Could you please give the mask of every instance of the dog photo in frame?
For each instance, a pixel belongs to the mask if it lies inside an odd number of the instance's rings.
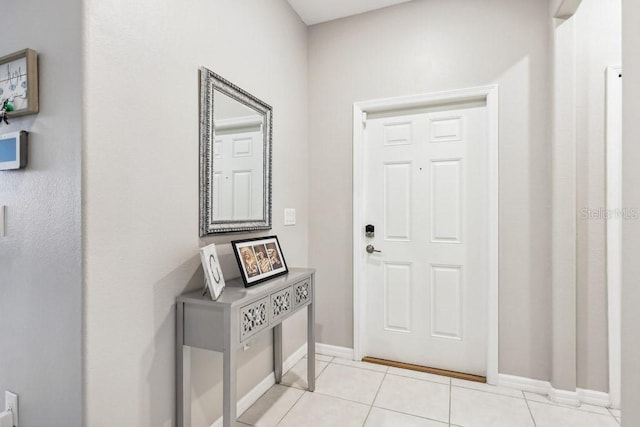
[[[231,242],[238,264],[245,287],[249,287],[269,279],[288,273],[288,269],[278,240],[277,236],[268,236],[259,238],[234,241]]]

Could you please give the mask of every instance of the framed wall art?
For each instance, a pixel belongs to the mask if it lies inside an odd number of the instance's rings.
[[[8,118],[38,113],[39,109],[38,94],[38,64],[37,53],[33,50],[29,49],[25,49],[2,57],[0,57],[0,108],[5,108]]]
[[[269,236],[260,238],[231,241],[245,287],[249,287],[269,279],[288,273],[288,269],[278,240],[277,236]]]
[[[201,260],[203,267],[207,289],[213,300],[217,300],[220,296],[225,286],[225,283],[222,271],[220,267],[219,259],[216,251],[215,244],[212,244],[200,249]]]

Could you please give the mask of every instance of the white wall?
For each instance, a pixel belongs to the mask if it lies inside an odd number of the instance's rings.
[[[554,180],[553,279],[553,336],[552,351],[553,369],[552,384],[557,388],[574,391],[578,388],[602,391],[608,391],[608,342],[605,219],[591,216],[589,212],[597,212],[605,207],[605,71],[607,66],[619,64],[621,55],[620,1],[584,0],[575,11],[578,1],[572,7],[567,20],[555,20],[554,33],[554,129],[553,176]]]
[[[310,238],[310,263],[318,268],[318,321],[320,342],[349,347],[353,346],[352,325],[352,208],[351,110],[353,102],[357,101],[499,83],[500,89],[500,372],[549,380],[550,370],[550,190],[550,27],[548,3],[525,0],[495,0],[489,4],[472,0],[442,2],[417,0],[402,5],[311,27],[309,39],[309,118],[311,215]]]
[[[278,234],[289,266],[306,266],[308,253],[307,62],[307,29],[285,1],[189,0],[144,0],[133,2],[122,0],[87,0],[85,15],[87,30],[85,48],[85,109],[86,113],[84,178],[86,287],[86,415],[85,426],[173,426],[174,413],[174,376],[175,296],[201,286],[203,280],[198,257],[198,247],[213,242],[223,244],[247,234],[198,239],[198,67],[206,66],[274,107],[273,193],[274,197],[274,227],[269,234]],[[194,351],[192,356],[193,386],[193,426],[209,426],[221,413],[222,357],[214,352]],[[240,397],[271,372],[271,348],[269,338],[256,341],[251,349],[240,356],[239,392]],[[304,316],[285,323],[286,356],[305,341]],[[297,208],[297,226],[282,227],[283,207]],[[234,271],[227,244],[220,249],[226,251],[224,272],[229,279]]]
[[[0,237],[0,328],[2,332],[0,355],[0,407],[4,409],[4,391],[8,389],[18,393],[20,398],[20,421],[22,426],[73,427],[82,425],[82,329],[81,192],[81,103],[82,77],[81,0],[61,0],[53,2],[25,0],[16,2],[2,2],[0,14],[1,57],[27,47],[39,52],[40,113],[11,120],[9,125],[0,124],[0,134],[24,129],[30,132],[27,169],[0,172],[0,205],[7,205],[7,237]]]
[[[575,391],[577,382],[576,353],[577,336],[576,279],[577,272],[576,261],[577,246],[576,231],[576,185],[575,90],[575,27],[574,20],[570,19],[559,23],[553,30],[553,103],[551,108],[553,112],[552,177],[552,204],[553,210],[552,237],[552,275],[551,279],[552,297],[551,317],[552,321],[551,347],[552,373],[550,380],[553,388]]]
[[[621,64],[621,0],[583,0],[573,18],[575,27],[576,93],[576,122],[577,212],[578,218],[577,239],[577,384],[580,388],[608,391],[608,340],[606,258],[606,220],[583,216],[584,207],[595,211],[606,206],[605,157],[605,67]]]
[[[622,395],[623,427],[632,427],[640,425],[640,371],[640,311],[640,288],[638,281],[640,274],[640,221],[635,220],[623,222],[622,299]],[[622,0],[623,78],[623,206],[629,208],[640,208],[640,193],[637,186],[640,181],[640,144],[640,119],[640,33],[637,26],[640,21],[640,3],[635,0]]]

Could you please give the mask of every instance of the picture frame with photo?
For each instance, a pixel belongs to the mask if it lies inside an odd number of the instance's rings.
[[[225,287],[225,282],[224,278],[215,246],[215,244],[211,244],[200,249],[201,262],[203,267],[206,285],[208,291],[211,297],[214,301],[219,298]]]
[[[240,240],[231,242],[233,249],[245,287],[250,287],[269,279],[282,275],[287,274],[288,270],[277,236],[268,236],[257,238]]]

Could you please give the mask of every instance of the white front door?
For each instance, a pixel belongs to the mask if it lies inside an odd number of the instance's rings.
[[[366,257],[365,292],[366,319],[363,351],[368,356],[485,376],[487,366],[487,304],[489,263],[488,144],[486,104],[461,105],[390,115],[370,116],[366,123],[365,145],[364,224],[374,225],[376,235],[362,240],[381,252],[368,253],[361,248]]]

